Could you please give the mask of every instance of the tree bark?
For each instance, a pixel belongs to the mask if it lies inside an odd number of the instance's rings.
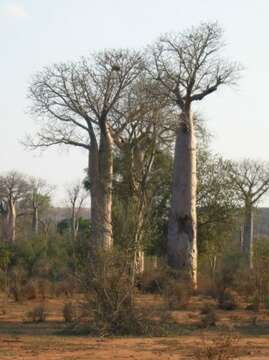
[[[100,141],[99,150],[96,139],[92,139],[90,148],[89,159],[89,173],[91,197],[91,233],[92,245],[96,248],[102,248],[107,249],[111,248],[113,244],[112,235],[112,180],[113,170],[112,139],[108,129],[106,129],[100,132]]]
[[[39,219],[38,206],[33,206],[33,210],[32,223],[32,229],[34,233],[35,234],[37,235],[39,231]]]
[[[16,235],[16,209],[14,201],[11,199],[8,200],[7,208],[7,212],[5,222],[5,229],[6,227],[5,233],[5,237],[7,242],[11,243],[15,243]]]
[[[173,177],[171,205],[168,227],[168,237],[167,248],[168,262],[170,266],[181,271],[185,275],[189,277],[193,288],[197,288],[197,227],[196,204],[196,192],[197,188],[196,171],[196,141],[195,137],[192,113],[189,109],[180,115],[180,123],[177,131],[175,151]]]
[[[251,205],[246,204],[245,211],[244,234],[243,232],[243,253],[246,255],[248,263],[249,268],[252,269],[253,267],[253,236],[254,232],[253,223],[253,209]]]

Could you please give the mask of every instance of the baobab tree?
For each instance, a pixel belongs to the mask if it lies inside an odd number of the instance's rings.
[[[11,171],[5,175],[0,176],[0,197],[2,205],[3,223],[3,236],[4,240],[10,243],[14,243],[16,239],[16,225],[17,211],[16,207],[19,201],[26,197],[29,191],[29,184],[26,179],[25,176],[15,171]]]
[[[234,82],[238,73],[238,66],[223,59],[220,54],[223,46],[222,39],[222,30],[217,23],[207,23],[178,34],[170,34],[162,36],[152,48],[149,70],[153,78],[160,84],[162,92],[170,100],[170,104],[178,111],[178,118],[175,149],[171,206],[168,228],[168,238],[167,247],[169,264],[173,267],[186,272],[190,278],[194,289],[197,284],[197,250],[196,189],[197,185],[196,172],[196,143],[193,116],[193,103],[202,100],[223,85],[229,85]]]
[[[125,125],[121,123],[122,115],[121,103],[130,86],[140,74],[143,67],[143,62],[139,53],[124,50],[102,52],[74,63],[61,63],[46,68],[35,76],[30,87],[30,95],[33,104],[32,109],[33,114],[41,118],[43,125],[41,129],[37,134],[36,139],[29,142],[34,148],[63,144],[84,149],[88,152],[88,164],[91,198],[91,243],[93,247],[99,247],[108,248],[112,246],[112,231],[111,216],[113,161],[113,138]]]
[[[232,183],[240,201],[244,204],[244,216],[243,239],[242,249],[247,259],[249,268],[253,269],[253,239],[254,235],[253,210],[262,198],[269,190],[269,163],[247,159],[242,161],[233,163],[231,169],[231,177]]]

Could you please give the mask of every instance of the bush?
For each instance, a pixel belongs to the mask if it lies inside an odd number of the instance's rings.
[[[19,266],[15,266],[12,270],[9,275],[9,287],[8,292],[9,290],[9,296],[10,296],[17,302],[23,300],[23,289],[26,283],[26,274],[23,268]]]
[[[186,284],[182,283],[178,283],[178,281],[173,279],[170,279],[164,288],[163,295],[166,303],[171,310],[175,310],[184,308],[189,303],[190,297],[190,293]]]
[[[26,313],[26,320],[36,323],[45,322],[48,315],[48,313],[46,307],[43,305],[38,305],[40,306],[36,306],[33,310]]]
[[[205,315],[210,313],[215,310],[215,306],[211,304],[207,303],[205,304],[204,304],[200,310],[200,313],[203,315]]]
[[[70,323],[75,322],[73,321],[77,320],[77,313],[75,305],[72,303],[66,303],[63,308],[63,312],[62,310],[64,320],[65,322]]]
[[[246,306],[246,310],[254,311],[255,312],[259,312],[261,305],[261,300],[259,294],[256,293],[258,292],[255,292],[251,299],[251,303],[250,304]]]
[[[138,335],[147,334],[149,330],[149,322],[144,311],[135,306],[134,295],[136,290],[130,274],[131,262],[132,257],[125,253],[120,253],[115,250],[96,255],[94,264],[90,264],[82,282],[83,286],[84,298],[82,305],[82,315],[80,318],[83,322],[87,321],[89,325],[89,331],[98,336],[115,335]]]
[[[218,321],[217,316],[214,308],[208,308],[206,313],[202,314],[201,319],[201,327],[204,328],[215,327],[216,325],[217,319]]]
[[[23,291],[23,298],[27,299],[28,300],[33,300],[37,298],[38,296],[38,290],[37,285],[35,281],[30,281],[24,286]]]
[[[219,298],[218,301],[218,305],[220,309],[227,310],[232,310],[236,309],[239,305],[239,298],[238,294],[234,291],[230,289],[226,289],[223,293]]]
[[[38,282],[37,283],[38,293],[41,299],[45,299],[51,295],[51,284],[49,280],[44,279],[40,279],[36,281]]]
[[[238,358],[238,354],[239,350],[238,350],[237,346],[239,339],[237,335],[232,333],[224,333],[213,339],[209,340],[202,337],[202,344],[199,348],[194,351],[193,355],[193,359],[198,360],[230,360]]]
[[[74,285],[74,280],[72,279],[67,278],[60,282],[55,285],[54,288],[55,295],[58,297],[64,296],[69,298],[73,296],[75,292],[76,288],[75,283]]]
[[[137,280],[137,285],[138,289],[145,293],[146,293],[157,294],[155,293],[161,294],[164,289],[166,283],[168,279],[168,276],[166,272],[162,269],[155,270],[149,271],[148,271],[141,274],[140,275]]]

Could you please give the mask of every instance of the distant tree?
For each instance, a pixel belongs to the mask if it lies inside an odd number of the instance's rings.
[[[238,220],[238,209],[240,205],[237,194],[230,180],[231,161],[224,159],[220,156],[211,152],[208,147],[198,148],[197,157],[197,176],[198,180],[197,187],[197,209],[198,217],[197,221],[198,235],[198,250],[200,255],[200,259],[206,259],[206,266],[210,271],[211,276],[214,277],[225,248],[229,249],[233,238]]]
[[[35,76],[30,88],[30,94],[33,104],[32,110],[33,114],[40,116],[44,125],[37,134],[37,140],[27,142],[34,147],[45,147],[62,144],[82,148],[88,152],[88,177],[90,182],[91,202],[91,238],[93,246],[108,248],[112,246],[112,231],[111,216],[112,196],[113,150],[114,136],[119,133],[125,125],[121,120],[124,111],[122,107],[123,99],[126,95],[130,86],[142,72],[143,64],[140,54],[123,50],[115,50],[101,52],[89,58],[85,58],[75,63],[61,63],[46,68]]]
[[[196,215],[196,149],[195,128],[193,118],[192,106],[195,101],[200,101],[223,85],[229,85],[234,81],[238,72],[238,67],[224,60],[220,55],[223,46],[222,37],[222,30],[217,23],[206,23],[179,34],[163,35],[152,49],[150,72],[152,76],[161,86],[162,94],[167,96],[171,104],[178,112],[178,117],[174,164],[171,206],[168,228],[168,261],[171,266],[188,273],[193,287],[197,287],[197,249],[196,228],[197,224]]]
[[[269,163],[247,159],[242,161],[233,163],[230,174],[231,180],[240,200],[244,206],[244,221],[243,240],[242,249],[246,256],[247,256],[249,268],[253,269],[253,234],[254,236],[253,227],[253,210],[262,198],[269,190]]]
[[[71,209],[71,229],[72,241],[74,242],[76,241],[79,229],[81,213],[82,208],[89,195],[89,194],[84,188],[83,183],[79,182],[78,182],[69,186],[67,190],[67,199],[68,205]]]
[[[50,196],[52,191],[52,187],[44,180],[39,178],[35,178],[31,177],[29,181],[29,185],[30,189],[27,199],[28,204],[24,204],[29,206],[32,219],[32,230],[35,234],[39,234],[39,222],[40,212],[44,211],[44,210],[49,208],[50,204]]]
[[[16,207],[19,202],[26,197],[29,192],[29,183],[24,175],[19,173],[15,171],[11,171],[5,175],[0,176],[0,197],[2,204],[3,226],[3,236],[4,240],[10,243],[14,243],[16,239],[16,227],[17,209]]]

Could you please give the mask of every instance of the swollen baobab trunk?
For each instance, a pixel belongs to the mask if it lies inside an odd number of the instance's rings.
[[[168,261],[171,266],[183,272],[191,278],[193,288],[197,287],[197,240],[196,200],[196,190],[197,186],[196,173],[196,146],[192,113],[189,110],[181,114],[180,119],[180,123],[177,131],[174,162],[173,181],[172,189],[171,208],[169,217],[168,232]]]
[[[253,210],[251,205],[246,205],[245,212],[244,230],[243,235],[243,244],[242,248],[243,252],[246,256],[248,261],[248,265],[251,270],[253,267]]]
[[[108,130],[101,132],[99,150],[96,139],[92,139],[91,143],[89,161],[89,173],[91,197],[91,229],[92,245],[95,247],[108,249],[112,247],[112,184],[113,166],[112,143],[112,139]]]

